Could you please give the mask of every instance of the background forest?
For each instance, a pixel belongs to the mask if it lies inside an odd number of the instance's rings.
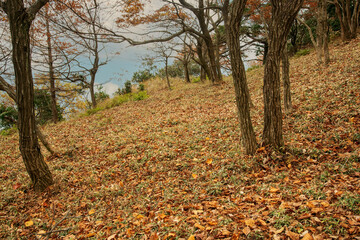
[[[268,239],[354,239],[360,234],[360,191],[359,187],[360,101],[360,44],[358,36],[360,1],[294,0],[154,1],[38,0],[34,1],[0,0],[0,20],[2,40],[0,46],[0,176],[1,180],[0,223],[0,237],[6,239]],[[111,97],[97,78],[99,69],[111,61],[112,45],[125,43],[131,46],[148,46],[152,53],[142,56],[142,66]]]

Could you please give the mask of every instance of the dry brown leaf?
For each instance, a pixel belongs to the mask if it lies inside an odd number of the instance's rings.
[[[299,240],[300,239],[300,235],[296,233],[292,232],[287,229],[285,235],[286,233],[286,237],[287,236],[292,240]]]
[[[314,239],[311,234],[307,233],[308,234],[305,234],[303,238],[300,240],[314,240]]]

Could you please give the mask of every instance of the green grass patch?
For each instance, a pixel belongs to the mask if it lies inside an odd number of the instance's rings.
[[[310,54],[310,50],[308,49],[301,49],[303,50],[298,50],[300,51],[296,52],[294,56],[297,57],[305,56],[306,55]]]
[[[92,115],[96,113],[105,109],[109,109],[120,105],[127,102],[134,101],[138,101],[143,100],[148,98],[149,96],[146,91],[142,91],[135,93],[131,93],[115,96],[114,98],[110,99],[107,100],[101,103],[95,108],[87,110],[84,114],[86,116]]]

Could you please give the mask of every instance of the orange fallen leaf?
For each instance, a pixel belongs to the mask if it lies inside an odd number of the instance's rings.
[[[269,191],[271,193],[276,193],[280,191],[280,189],[271,187]]]
[[[198,175],[193,173],[192,176],[194,179],[197,179]]]
[[[90,215],[94,214],[96,211],[95,209],[91,209],[88,213]]]
[[[195,240],[195,236],[193,235],[192,235],[187,239],[190,240]]]
[[[208,165],[212,164],[213,159],[210,158],[206,160],[206,162]]]

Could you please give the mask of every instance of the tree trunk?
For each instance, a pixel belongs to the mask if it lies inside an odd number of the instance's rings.
[[[199,62],[201,63],[201,70],[202,72],[200,76],[201,81],[203,82],[206,80],[206,76],[208,76],[210,79],[210,73],[209,66],[206,60],[206,51],[204,51],[204,48],[206,48],[205,44],[203,43],[203,39],[198,38],[196,49],[197,50],[197,54],[199,58]]]
[[[92,108],[96,108],[97,104],[97,101],[95,95],[95,74],[91,73],[90,88],[89,86],[91,100]]]
[[[55,123],[59,122],[58,121],[58,115],[56,99],[55,81],[54,68],[53,63],[54,63],[53,59],[52,50],[51,35],[49,23],[48,9],[46,8],[45,14],[46,14],[45,18],[46,24],[47,39],[48,57],[49,73],[50,89],[51,103],[52,117],[52,121]]]
[[[20,151],[27,171],[31,179],[33,186],[36,191],[42,191],[53,184],[53,180],[52,175],[42,156],[37,139],[35,121],[34,98],[33,80],[31,71],[30,48],[30,41],[29,30],[34,16],[29,15],[29,12],[25,10],[24,3],[20,0],[8,0],[6,3],[6,11],[9,21],[12,40],[13,63],[14,67],[16,87],[16,99],[19,114],[18,118],[19,140]]]
[[[188,66],[188,62],[187,61],[183,61],[184,72],[185,82],[187,83],[191,83],[189,72]]]
[[[287,48],[285,46],[282,56],[282,73],[284,97],[284,106],[285,112],[289,112],[291,109],[292,108],[291,97],[290,78],[289,73],[289,66],[290,66]]]
[[[243,0],[234,1],[230,9],[228,0],[224,4],[223,13],[225,25],[226,37],[228,47],[231,61],[232,74],[235,90],[236,100],[240,124],[242,144],[246,154],[254,154],[257,148],[256,137],[252,125],[249,104],[250,102],[245,70],[241,55],[241,49],[239,37],[240,37],[240,31],[241,21],[246,2]]]
[[[205,82],[206,78],[206,73],[205,69],[201,66],[200,73],[200,80],[201,82]]]
[[[276,148],[281,148],[284,144],[282,132],[282,114],[280,92],[280,60],[286,44],[287,36],[294,20],[304,0],[271,0],[272,8],[272,14],[271,23],[269,29],[269,52],[268,54],[264,72],[264,84],[263,88],[264,102],[264,119],[263,142],[264,145],[270,145]]]
[[[165,69],[166,79],[167,85],[169,90],[171,90],[170,79],[169,80],[168,67],[168,57],[166,57],[165,62]]]

